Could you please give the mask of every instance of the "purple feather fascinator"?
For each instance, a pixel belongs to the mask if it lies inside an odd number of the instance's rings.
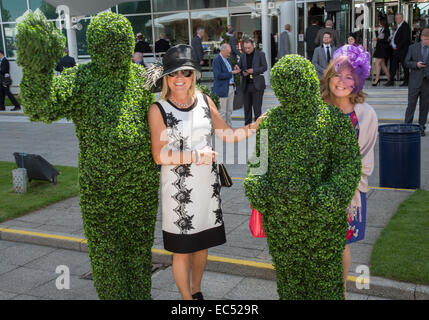
[[[355,79],[355,85],[352,93],[358,93],[363,89],[365,81],[369,76],[371,67],[370,62],[370,55],[361,45],[357,46],[353,45],[344,45],[335,51],[333,57],[333,61],[335,69],[337,73],[346,67],[350,67],[352,69],[351,71]]]

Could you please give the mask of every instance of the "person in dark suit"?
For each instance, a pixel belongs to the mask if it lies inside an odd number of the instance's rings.
[[[330,32],[326,32],[323,36],[322,40],[323,44],[315,49],[312,59],[312,62],[315,67],[317,74],[318,78],[321,79],[325,70],[328,66],[333,56],[333,55],[337,48],[332,45],[332,40]]]
[[[425,28],[421,34],[421,41],[414,44],[409,47],[405,60],[406,67],[411,69],[408,87],[408,104],[405,115],[405,123],[412,123],[418,98],[420,97],[419,122],[422,137],[425,135],[425,127],[427,122],[429,107],[429,28]]]
[[[70,68],[75,66],[76,64],[75,60],[73,57],[69,56],[69,52],[67,48],[64,49],[65,56],[60,59],[60,61],[56,67],[55,70],[61,73],[62,72],[64,68]]]
[[[205,64],[204,63],[203,58],[204,54],[204,50],[202,44],[202,39],[204,35],[204,28],[199,27],[197,30],[197,34],[196,35],[191,41],[191,46],[193,49],[194,59],[201,65]]]
[[[146,42],[142,33],[137,33],[137,40],[135,46],[135,52],[147,53],[151,53],[152,51],[148,43]]]
[[[408,24],[403,20],[403,16],[400,12],[395,15],[395,21],[398,27],[392,37],[391,44],[393,48],[393,55],[390,67],[390,80],[384,86],[394,86],[394,80],[397,69],[398,64],[401,63],[403,67],[404,71],[404,81],[400,86],[408,86],[409,74],[408,68],[405,63],[405,59],[407,52],[411,39],[411,30]]]
[[[310,27],[308,26],[306,31],[304,40],[305,40],[307,47],[306,49],[307,53],[307,58],[311,61],[316,47],[315,40],[319,30],[320,30],[320,26],[318,24],[318,19],[316,18],[312,18]]]
[[[326,32],[330,33],[331,37],[331,45],[337,47],[341,46],[340,41],[340,39],[338,31],[333,28],[333,22],[331,19],[327,19],[325,23],[325,28],[321,28],[318,32],[315,39],[315,44],[316,46],[320,46],[323,42],[323,37]]]
[[[261,114],[262,104],[264,91],[266,87],[263,73],[267,70],[267,61],[264,52],[256,50],[252,39],[246,39],[243,44],[244,48],[244,51],[239,62],[239,68],[243,77],[243,81],[241,83],[241,89],[243,93],[245,120],[245,125],[252,123],[252,108],[254,115],[254,119],[258,119]]]
[[[8,77],[10,80],[10,67],[8,59],[4,56],[4,51],[0,49],[0,73],[1,77],[0,94],[0,111],[5,111],[5,96],[7,96],[10,100],[14,106],[14,108],[10,111],[17,111],[21,110],[21,108],[19,104],[13,95],[10,91],[10,81],[8,84]]]
[[[166,38],[165,33],[160,33],[160,38],[159,40],[155,42],[155,51],[156,53],[161,52],[165,53],[170,47],[170,45],[169,41],[164,38]]]

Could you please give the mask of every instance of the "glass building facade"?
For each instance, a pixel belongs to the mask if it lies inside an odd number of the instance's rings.
[[[142,33],[145,39],[153,50],[156,42],[163,33],[172,45],[185,43],[189,44],[198,27],[204,27],[206,34],[203,42],[209,46],[219,42],[227,22],[237,9],[243,13],[243,18],[239,19],[235,17],[232,21],[244,28],[243,34],[253,34],[256,30],[260,30],[260,18],[250,19],[251,9],[247,7],[248,1],[240,0],[143,0],[123,3],[111,8],[112,11],[125,15],[130,21],[135,34]],[[4,50],[7,57],[13,61],[16,57],[16,49],[14,45],[16,34],[16,20],[28,9],[34,10],[38,8],[44,13],[49,20],[55,23],[57,18],[56,8],[42,0],[0,0],[1,16],[1,30],[2,38],[0,42],[0,48]],[[82,27],[75,31],[78,49],[78,57],[84,59],[89,57],[86,46],[86,31],[92,17],[86,16],[78,22]],[[252,19],[252,23],[247,22]]]

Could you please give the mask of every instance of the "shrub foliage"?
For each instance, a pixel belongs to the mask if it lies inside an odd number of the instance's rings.
[[[359,148],[355,134],[349,118],[336,108],[326,105],[321,99],[319,93],[319,84],[314,67],[309,61],[299,55],[288,55],[281,58],[271,70],[272,87],[281,105],[270,110],[259,126],[256,148],[257,155],[264,146],[259,144],[261,129],[268,129],[268,171],[263,175],[252,175],[249,171],[244,183],[245,192],[252,206],[263,214],[263,224],[277,276],[279,298],[284,299],[344,299],[344,288],[342,272],[342,254],[345,246],[347,223],[346,208],[353,196],[361,176],[361,160]]]
[[[40,12],[30,12],[18,26],[16,45],[18,52],[18,61],[23,69],[21,93],[25,113],[34,121],[52,122],[65,117],[73,120],[79,142],[79,168],[80,202],[84,231],[87,240],[95,287],[100,299],[150,299],[151,279],[151,249],[153,244],[158,202],[159,173],[151,154],[150,135],[147,119],[147,111],[154,99],[154,95],[144,89],[145,72],[143,68],[130,62],[134,46],[132,26],[125,17],[112,13],[101,13],[91,20],[87,33],[87,42],[92,62],[64,70],[60,76],[54,77],[54,67],[61,56],[65,39]]]

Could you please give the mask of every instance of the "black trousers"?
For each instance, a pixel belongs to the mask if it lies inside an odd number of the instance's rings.
[[[254,121],[261,115],[262,104],[264,91],[265,90],[256,90],[253,83],[249,83],[243,94],[244,106],[245,125],[252,123],[252,111],[253,109]]]
[[[404,71],[404,82],[408,84],[409,74],[409,70],[407,66],[405,65],[405,61],[406,53],[405,55],[401,55],[394,52],[391,60],[390,71],[390,78],[392,82],[393,80],[394,82],[396,74],[398,65],[400,62],[402,66]]]
[[[419,116],[419,124],[422,130],[424,130],[426,125],[428,116],[429,108],[429,78],[424,78],[422,84],[419,88],[409,88],[408,93],[408,104],[405,115],[405,123],[412,123],[413,121],[415,111],[418,98],[420,97]]]
[[[19,108],[20,106],[19,104],[13,95],[10,91],[9,86],[5,87],[2,85],[0,85],[0,108],[4,108],[5,106],[5,96],[9,97],[10,100],[14,106]]]

